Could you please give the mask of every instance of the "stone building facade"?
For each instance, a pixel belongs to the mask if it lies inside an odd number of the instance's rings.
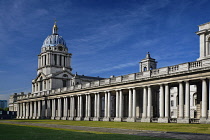
[[[53,27],[52,35],[48,36],[44,42],[38,60],[37,78],[32,81],[32,93],[30,94],[19,96],[17,100],[17,119],[37,119],[44,118],[61,120],[75,120],[98,121],[123,121],[136,122],[134,121],[147,122],[174,123],[210,123],[210,95],[209,97],[210,86],[210,22],[199,26],[199,30],[196,34],[200,36],[200,57],[195,61],[161,68],[157,68],[157,63],[148,53],[145,58],[140,63],[140,72],[130,74],[121,76],[107,78],[91,77],[76,74],[72,74],[71,61],[72,54],[68,53],[68,49],[64,40],[58,33],[58,28],[56,24]]]

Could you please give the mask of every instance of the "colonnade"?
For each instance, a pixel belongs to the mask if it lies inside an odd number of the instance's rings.
[[[58,53],[57,54],[53,54],[49,52],[44,54],[43,54],[39,56],[38,62],[38,66],[39,68],[47,65],[55,65],[59,66],[70,67],[70,57],[71,57],[70,55],[66,55]]]
[[[154,122],[155,119],[158,122],[167,123],[172,122],[170,116],[170,88],[174,86],[178,87],[178,114],[176,120],[177,123],[190,123],[190,102],[190,84],[197,84],[198,87],[197,92],[201,98],[197,102],[198,105],[200,105],[200,115],[199,119],[200,123],[206,123],[210,117],[208,111],[210,108],[210,100],[209,91],[210,83],[208,79],[205,78],[194,81],[184,80],[186,81],[179,81],[172,83],[163,83],[156,85],[142,86],[130,87],[119,89],[112,89],[104,91],[100,91],[96,92],[66,94],[57,96],[49,96],[44,98],[40,98],[27,100],[23,100],[18,102],[18,106],[17,119],[38,119],[43,118],[68,120],[105,121],[128,121],[133,122],[137,121],[146,122]],[[157,106],[158,109],[155,110],[154,106]],[[157,92],[158,96],[154,96]]]

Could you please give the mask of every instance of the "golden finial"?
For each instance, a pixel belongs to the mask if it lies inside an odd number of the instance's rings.
[[[54,27],[57,27],[57,21],[55,17],[54,22]]]

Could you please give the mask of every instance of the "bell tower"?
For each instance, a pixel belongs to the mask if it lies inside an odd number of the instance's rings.
[[[140,68],[140,72],[148,71],[149,70],[156,69],[157,67],[157,61],[154,59],[150,57],[150,53],[149,52],[146,54],[146,58],[142,59],[140,63],[139,61],[140,65],[139,64]]]
[[[38,56],[38,62],[37,77],[32,82],[32,86],[33,92],[37,92],[45,90],[49,90],[64,87],[70,85],[70,79],[74,75],[70,72],[72,72],[71,63],[71,58],[72,54],[68,53],[68,49],[65,41],[62,36],[61,37],[58,33],[58,27],[56,22],[55,22],[52,29],[52,34],[50,35],[45,39],[41,48],[41,52]]]
[[[200,25],[199,26],[199,31],[195,33],[198,35],[199,35],[200,39],[200,56],[197,60],[207,59],[210,58],[210,22]]]

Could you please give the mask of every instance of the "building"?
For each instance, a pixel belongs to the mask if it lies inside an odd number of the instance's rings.
[[[7,100],[0,100],[0,108],[5,109],[7,106]]]
[[[121,76],[107,78],[91,77],[76,74],[72,74],[71,59],[72,54],[68,53],[68,49],[64,40],[58,33],[58,26],[54,23],[52,34],[46,38],[42,46],[40,55],[38,57],[38,65],[37,76],[32,82],[32,93],[23,95],[17,97],[17,119],[42,119],[47,118],[61,120],[75,120],[98,121],[126,121],[133,122],[137,121],[142,122],[179,123],[210,123],[210,98],[209,100],[210,82],[210,22],[199,26],[199,30],[196,34],[200,36],[200,57],[195,61],[161,68],[157,68],[157,63],[155,59],[151,57],[149,53],[146,56],[139,64],[140,70],[139,72]]]
[[[24,95],[24,92],[19,93],[21,94],[14,93],[13,95],[10,95],[9,100],[9,111],[17,111],[17,97]]]

